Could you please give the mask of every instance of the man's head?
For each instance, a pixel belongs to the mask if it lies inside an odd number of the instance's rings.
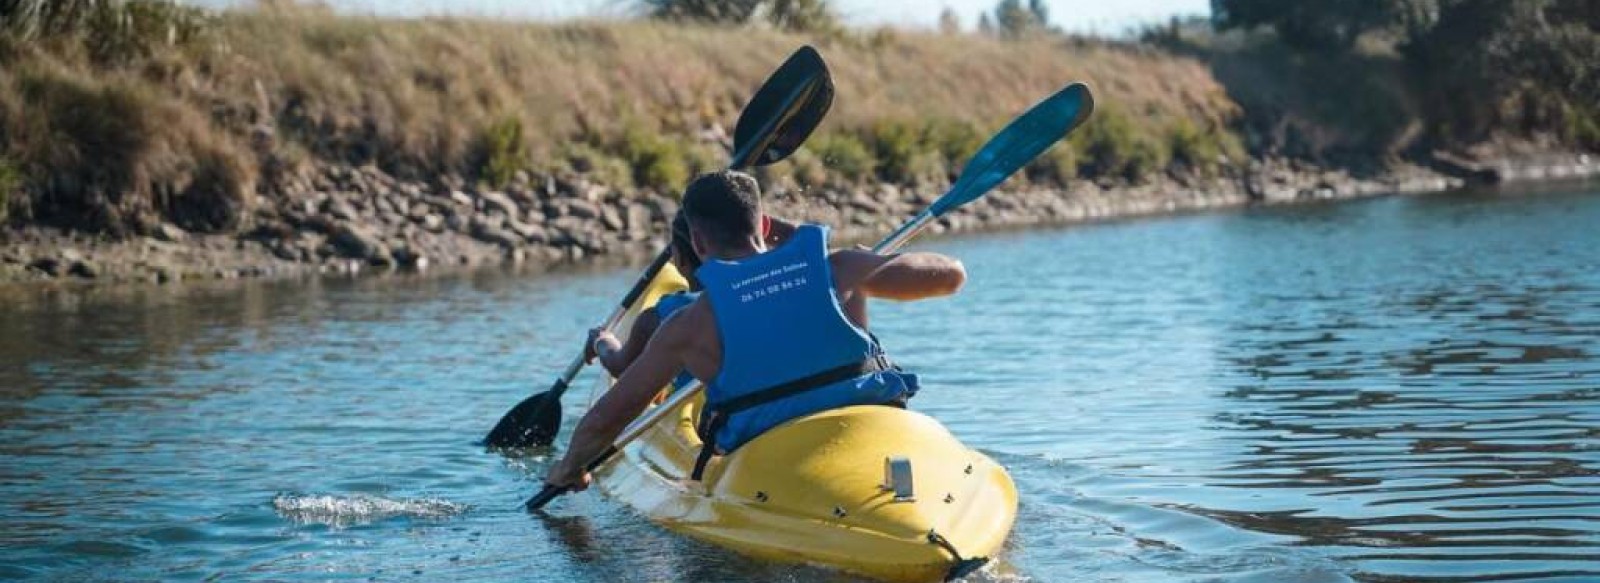
[[[682,209],[690,228],[691,242],[700,258],[717,255],[724,250],[740,250],[759,243],[761,237],[763,217],[760,205],[760,192],[758,182],[748,174],[730,170],[700,175],[690,183],[684,194]]]

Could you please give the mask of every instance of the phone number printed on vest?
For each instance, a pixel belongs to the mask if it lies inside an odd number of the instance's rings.
[[[802,271],[809,267],[809,262],[802,261],[775,268],[765,273],[759,274],[734,283],[730,286],[734,291],[743,290],[738,297],[742,304],[766,298],[808,285],[809,281]]]

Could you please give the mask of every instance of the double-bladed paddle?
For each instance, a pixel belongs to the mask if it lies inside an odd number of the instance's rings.
[[[1046,150],[1087,119],[1095,106],[1089,87],[1081,83],[1073,83],[1040,103],[1010,123],[979,150],[964,168],[956,183],[941,197],[909,220],[872,248],[873,253],[893,253],[934,220],[984,195]],[[704,389],[702,384],[674,392],[670,399],[653,409],[624,430],[607,450],[585,467],[593,471],[663,418]],[[540,510],[552,500],[569,490],[565,487],[546,484],[540,492],[525,502],[525,508],[530,511]]]
[[[734,131],[734,153],[729,167],[733,169],[767,165],[785,159],[803,143],[825,116],[833,101],[834,87],[827,65],[813,47],[803,46],[778,68],[754,95],[741,114]],[[562,413],[560,398],[586,362],[581,352],[546,391],[525,399],[504,415],[484,439],[484,444],[495,449],[549,445],[560,429]],[[660,252],[602,325],[607,330],[614,328],[670,258],[670,247]]]

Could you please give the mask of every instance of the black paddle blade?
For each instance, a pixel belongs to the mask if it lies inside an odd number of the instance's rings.
[[[552,392],[544,392],[532,396],[522,401],[504,415],[484,439],[484,445],[491,448],[520,448],[549,445],[554,441],[561,425],[562,413],[559,395]]]
[[[737,123],[734,131],[735,156],[734,165],[768,165],[785,159],[801,146],[821,122],[830,108],[834,97],[834,85],[826,63],[814,48],[804,45],[776,70],[750,100]],[[740,160],[744,153],[754,154],[754,159]]]

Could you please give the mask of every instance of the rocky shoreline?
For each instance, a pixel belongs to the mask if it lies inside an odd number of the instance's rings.
[[[252,228],[236,235],[198,235],[165,224],[149,236],[120,240],[37,227],[11,228],[0,232],[0,283],[80,282],[165,283],[199,280],[351,274],[398,269],[424,271],[499,264],[559,265],[612,257],[627,259],[659,249],[678,203],[671,197],[648,193],[625,193],[578,178],[535,177],[522,173],[504,190],[481,189],[447,177],[436,184],[398,180],[370,167],[327,165],[303,178],[293,179],[256,209]],[[1067,190],[1008,190],[995,192],[940,221],[932,232],[961,232],[1063,224],[1231,207],[1445,191],[1484,177],[1480,168],[1398,166],[1377,177],[1363,178],[1287,160],[1264,160],[1233,170],[1229,176],[1206,179],[1164,178],[1137,186],[1081,181]],[[938,196],[938,188],[910,189],[884,184],[866,189],[774,189],[767,194],[769,213],[830,224],[842,240],[873,241]],[[1531,177],[1585,178],[1600,175],[1600,165],[1586,156],[1565,156],[1531,167],[1507,161],[1491,164],[1501,180]]]

